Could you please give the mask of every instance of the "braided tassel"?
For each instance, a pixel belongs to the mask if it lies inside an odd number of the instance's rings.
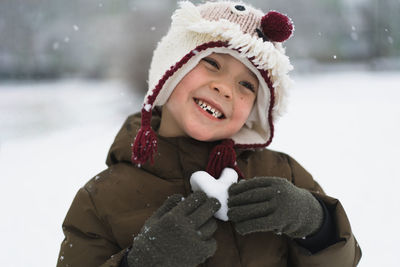
[[[244,177],[243,176],[240,170],[237,166],[236,159],[236,153],[233,147],[235,143],[230,139],[223,140],[219,145],[214,147],[210,154],[209,159],[206,170],[211,176],[216,177],[220,177],[221,174],[224,168],[229,167],[235,169],[240,177]]]
[[[142,125],[137,134],[132,148],[132,155],[131,159],[132,163],[140,165],[146,163],[150,159],[151,164],[155,163],[154,162],[154,156],[157,151],[157,138],[155,133],[150,125],[151,116],[151,112],[144,109],[142,111]]]
[[[131,161],[135,164],[144,164],[150,159],[151,164],[155,163],[154,162],[154,155],[157,151],[157,139],[156,135],[150,126],[141,127],[139,131],[136,136],[134,144],[132,148],[132,156]]]

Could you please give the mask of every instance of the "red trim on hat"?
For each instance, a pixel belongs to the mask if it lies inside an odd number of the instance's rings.
[[[166,81],[179,69],[185,64],[195,55],[199,52],[210,48],[221,47],[227,47],[229,46],[228,42],[218,41],[212,41],[198,46],[187,54],[179,61],[167,71],[164,75],[159,81],[152,94],[147,97],[147,103],[153,105],[154,102],[160,91],[163,87]],[[270,136],[266,143],[252,144],[235,144],[234,147],[242,149],[251,148],[260,148],[267,147],[272,141],[274,134],[274,128],[272,116],[272,111],[275,101],[275,95],[273,86],[267,71],[258,69],[261,75],[264,79],[270,91],[270,103],[268,113],[268,120],[270,131]],[[249,60],[257,69],[257,66],[253,62],[251,57]],[[239,52],[238,49],[232,49]],[[142,112],[143,115],[143,109]]]
[[[227,46],[227,42],[218,41],[206,43],[197,47],[184,56],[184,57],[168,70],[164,74],[152,92],[147,98],[141,111],[142,118],[141,123],[141,127],[136,135],[134,143],[132,147],[132,151],[131,162],[135,164],[143,164],[150,160],[152,164],[154,161],[154,156],[156,153],[158,148],[156,135],[151,128],[151,121],[152,109],[154,102],[160,91],[163,87],[165,83],[172,75],[192,58],[197,52],[205,50],[211,47],[222,47]]]
[[[221,41],[212,41],[198,46],[187,54],[179,61],[173,66],[171,66],[169,70],[165,72],[163,76],[159,81],[152,93],[147,98],[147,103],[153,105],[156,98],[163,87],[166,81],[179,69],[185,64],[195,55],[199,52],[205,50],[209,48],[220,47],[226,47],[229,45],[225,42]]]
[[[252,148],[264,148],[268,146],[269,146],[272,141],[274,134],[274,127],[272,115],[272,111],[275,103],[275,94],[274,92],[272,83],[268,75],[268,72],[264,70],[259,70],[260,73],[266,82],[270,91],[270,102],[268,110],[268,121],[270,129],[270,134],[269,138],[266,143],[256,144],[235,144],[235,148],[243,149]]]
[[[152,107],[160,91],[168,79],[194,56],[199,52],[210,48],[223,47],[229,47],[228,42],[220,41],[212,41],[198,46],[187,54],[179,61],[168,70],[166,71],[153,90],[151,94],[148,95],[147,100],[144,105],[150,105],[151,108],[145,108],[145,106],[141,109],[142,115],[141,128],[136,136],[134,144],[132,148],[132,162],[136,164],[142,164],[150,160],[152,164],[157,150],[157,143],[154,131],[150,127]],[[266,143],[262,144],[234,144],[233,140],[229,140],[233,142],[228,147],[232,145],[232,149],[226,149],[227,142],[224,143],[223,150],[228,150],[230,155],[232,150],[234,154],[233,147],[243,149],[263,148],[268,146],[272,141],[274,134],[274,127],[272,117],[272,111],[274,104],[274,89],[273,87],[267,71],[258,69],[261,75],[266,82],[270,91],[270,103],[268,113],[268,120],[270,131],[270,136]],[[224,158],[220,163],[226,163],[229,162],[231,166],[232,160],[235,156],[225,155],[230,158],[227,162]],[[239,175],[242,176],[242,175],[236,165],[236,160],[232,167],[239,171]],[[214,153],[210,159],[208,164],[211,170],[210,160],[215,157]],[[212,172],[218,171],[218,173],[222,171],[222,165],[218,169]],[[250,57],[249,61],[257,68]],[[213,165],[214,166],[218,165],[215,161]]]

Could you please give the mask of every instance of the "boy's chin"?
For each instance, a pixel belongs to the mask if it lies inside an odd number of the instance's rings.
[[[200,124],[196,123],[187,123],[189,124],[185,124],[183,128],[182,128],[186,135],[196,140],[201,141],[208,142],[212,142],[226,139],[230,139],[237,131],[231,128],[233,127],[224,126],[214,127],[200,126]]]
[[[209,132],[190,131],[186,131],[186,134],[192,138],[199,141],[207,142],[211,142],[220,140],[225,139],[230,137],[225,137],[215,134],[213,134]]]

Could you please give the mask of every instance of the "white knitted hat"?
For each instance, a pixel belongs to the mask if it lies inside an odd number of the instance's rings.
[[[156,148],[156,139],[147,137],[150,133],[151,110],[156,106],[161,106],[165,104],[172,92],[183,77],[197,65],[201,59],[213,53],[224,53],[232,56],[239,60],[255,74],[259,81],[259,88],[255,104],[245,124],[239,132],[232,136],[234,147],[239,148],[255,148],[268,146],[272,140],[273,134],[273,123],[284,111],[287,90],[291,84],[288,74],[292,67],[281,43],[290,37],[294,29],[291,20],[287,17],[275,11],[271,11],[266,15],[261,11],[243,3],[225,1],[209,2],[196,6],[189,1],[180,2],[180,6],[172,16],[172,24],[167,34],[162,38],[154,52],[149,73],[149,89],[145,97],[142,112],[142,134],[139,132],[136,138],[133,150],[132,161],[136,163],[143,163],[152,158],[152,154]],[[149,142],[153,147],[149,148]]]

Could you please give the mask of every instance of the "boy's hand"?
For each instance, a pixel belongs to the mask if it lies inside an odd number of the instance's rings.
[[[199,191],[192,194],[185,199],[180,195],[174,195],[168,198],[164,203],[146,222],[140,232],[135,238],[127,259],[130,267],[139,266],[164,266],[168,267],[185,266],[196,266],[204,261],[215,253],[216,249],[216,242],[212,237],[217,227],[216,221],[213,217],[214,213],[220,208],[220,204],[217,199],[209,198],[204,193]]]
[[[248,180],[244,180],[231,186],[228,191],[229,192],[228,207],[228,218],[235,223],[235,227],[238,232],[243,235],[255,232],[263,232],[272,231],[278,234],[284,233],[292,238],[301,238],[309,235],[317,231],[323,222],[323,210],[319,202],[309,191],[297,187],[285,179],[274,177],[258,177]]]

